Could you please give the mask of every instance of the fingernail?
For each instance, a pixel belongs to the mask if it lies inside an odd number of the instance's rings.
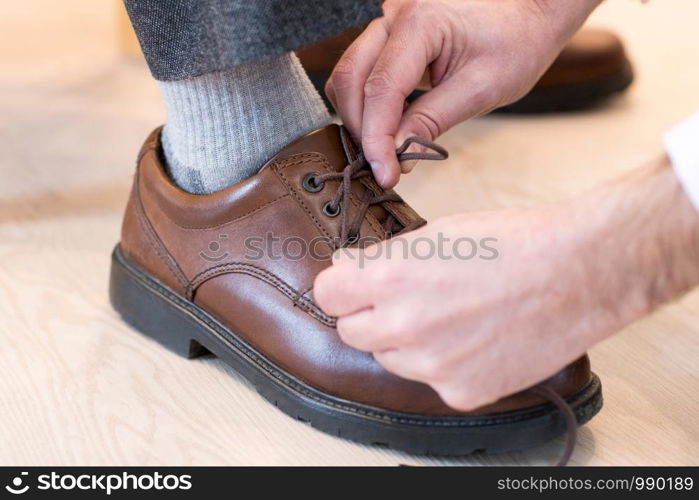
[[[378,162],[371,162],[370,165],[372,169],[374,176],[379,182],[383,186],[386,180],[387,173],[382,163]]]

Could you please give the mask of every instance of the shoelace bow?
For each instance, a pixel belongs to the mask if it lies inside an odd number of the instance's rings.
[[[371,176],[372,172],[361,150],[355,160],[350,163],[341,171],[314,175],[313,180],[316,186],[321,186],[328,181],[340,180],[340,186],[335,195],[327,205],[329,212],[334,215],[342,215],[340,240],[343,246],[354,243],[359,235],[359,230],[366,215],[371,206],[391,202],[403,202],[402,198],[395,193],[383,192],[377,194],[367,187],[359,204],[355,217],[350,220],[350,194],[353,180]],[[564,452],[556,465],[565,466],[571,458],[576,443],[577,431],[577,420],[573,411],[563,397],[546,385],[541,384],[529,389],[529,392],[549,401],[558,408],[565,421],[567,430],[567,440]],[[411,136],[395,151],[399,162],[414,160],[444,160],[448,158],[448,152],[441,146],[416,136]],[[404,226],[387,209],[387,218],[383,225],[383,229],[387,234],[394,235],[415,229],[423,225],[425,221],[417,220]],[[414,143],[434,152],[406,152]]]
[[[321,186],[328,181],[340,181],[340,186],[331,201],[326,204],[329,215],[341,215],[340,247],[357,242],[361,225],[370,207],[374,205],[382,205],[388,202],[403,202],[402,198],[395,193],[387,192],[376,193],[367,186],[357,208],[356,215],[350,220],[350,194],[352,186],[352,181],[371,176],[372,172],[364,155],[360,150],[355,160],[350,163],[340,172],[333,172],[313,175],[312,182],[317,186]],[[402,145],[395,151],[399,162],[411,160],[444,160],[448,158],[448,153],[443,147],[418,137],[414,136],[406,139]],[[387,234],[394,235],[404,231],[409,231],[424,225],[424,220],[416,220],[404,226],[394,217],[390,211],[386,210],[388,215],[383,225],[383,229]],[[408,148],[414,143],[435,152],[407,152]]]

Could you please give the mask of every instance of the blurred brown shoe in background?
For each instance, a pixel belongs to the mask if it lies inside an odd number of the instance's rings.
[[[592,29],[582,29],[571,40],[533,89],[524,97],[518,101],[495,111],[513,113],[545,113],[588,109],[600,105],[614,95],[626,90],[633,81],[633,71],[622,42],[616,35],[606,30]],[[298,55],[314,84],[329,105],[323,89],[332,70],[344,51],[362,31],[363,27],[349,30],[335,37],[318,43],[298,51]],[[426,91],[418,89],[407,99],[411,101]]]

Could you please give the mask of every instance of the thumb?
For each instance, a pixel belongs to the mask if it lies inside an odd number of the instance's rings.
[[[421,96],[410,104],[402,116],[396,136],[396,144],[400,144],[411,136],[418,136],[429,141],[433,141],[455,125],[468,119],[487,113],[496,107],[492,92],[489,88],[478,82],[471,83],[467,81],[452,79],[443,82]]]

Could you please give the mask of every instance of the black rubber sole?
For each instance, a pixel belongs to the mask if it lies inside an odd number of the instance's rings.
[[[543,443],[565,432],[565,422],[556,408],[549,404],[519,411],[474,417],[428,416],[389,411],[337,398],[316,390],[274,364],[198,306],[180,296],[126,259],[118,245],[113,252],[110,281],[110,298],[113,306],[127,322],[142,333],[151,337],[178,354],[191,359],[211,352],[227,363],[250,382],[262,396],[287,414],[327,433],[362,443],[381,446],[420,455],[466,455],[477,451],[500,452],[524,449]],[[601,383],[594,374],[586,388],[567,398],[580,424],[587,422],[602,408]]]

